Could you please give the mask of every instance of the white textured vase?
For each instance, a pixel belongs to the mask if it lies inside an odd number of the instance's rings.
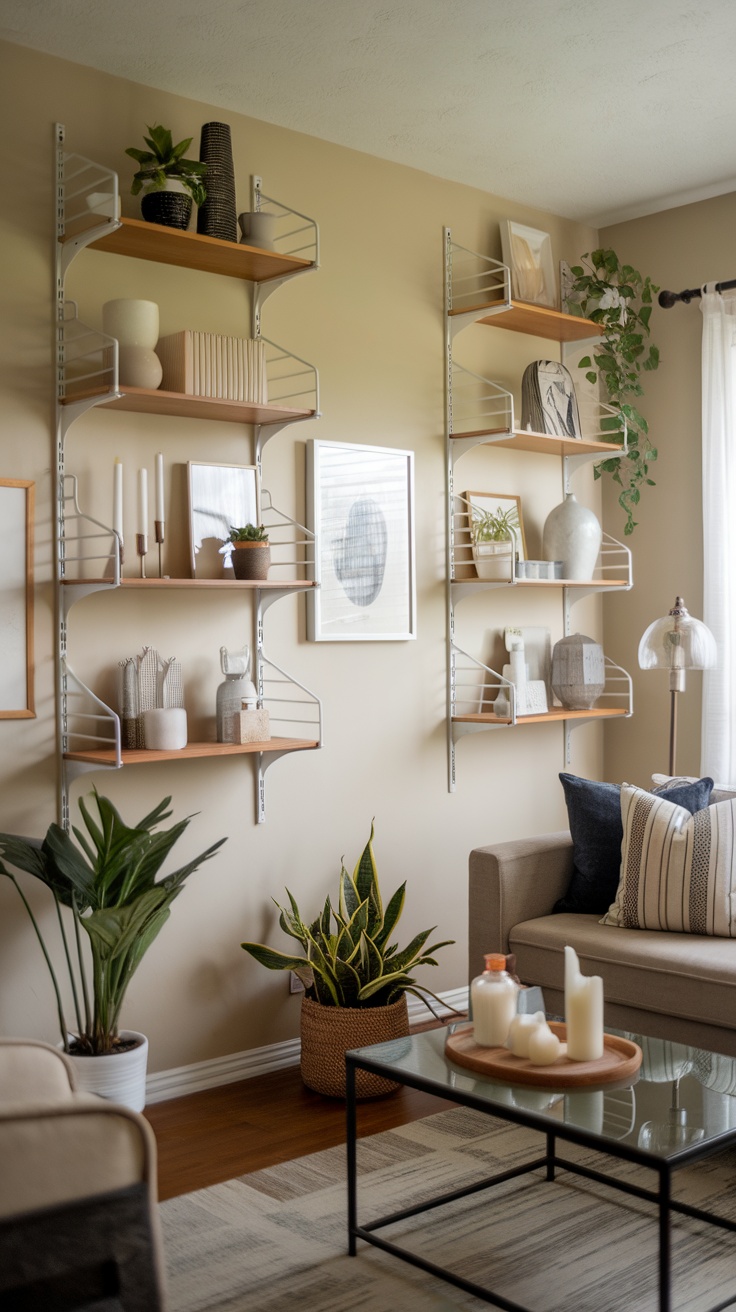
[[[156,303],[144,300],[121,298],[106,302],[102,308],[103,331],[110,336],[117,338],[119,347],[119,383],[124,386],[133,386],[155,390],[160,386],[163,374],[161,362],[154,349],[157,343],[159,334],[159,309]]]
[[[78,1089],[98,1095],[139,1112],[144,1108],[145,1100],[148,1041],[144,1035],[136,1031],[120,1030],[120,1038],[136,1040],[136,1046],[126,1051],[98,1056],[78,1056],[67,1054],[74,1065]]]
[[[592,579],[602,539],[602,531],[599,521],[592,511],[578,503],[573,493],[567,493],[564,501],[552,510],[545,521],[543,532],[543,557],[549,561],[563,560],[563,578],[579,580]]]

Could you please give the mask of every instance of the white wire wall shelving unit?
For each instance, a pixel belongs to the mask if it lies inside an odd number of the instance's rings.
[[[581,712],[554,705],[544,713],[518,715],[515,687],[507,679],[456,644],[456,608],[462,600],[481,591],[513,587],[557,590],[562,596],[563,634],[570,635],[572,604],[589,593],[631,589],[633,582],[631,551],[606,533],[591,580],[531,579],[517,575],[514,551],[509,556],[508,576],[494,581],[479,579],[474,567],[468,505],[455,488],[456,462],[478,445],[553,456],[560,460],[563,496],[571,490],[572,476],[584,465],[627,453],[627,432],[616,411],[591,393],[578,396],[582,439],[524,430],[516,414],[513,394],[494,380],[467,368],[454,359],[455,338],[469,326],[483,324],[556,342],[563,362],[566,346],[598,337],[600,331],[591,321],[549,308],[512,300],[510,270],[505,264],[455,243],[449,228],[444,229],[446,454],[447,704],[448,790],[456,788],[456,744],[463,735],[495,729],[551,722],[564,722],[566,764],[570,762],[572,728],[580,722],[633,714],[632,680],[627,672],[606,656],[605,661],[605,688],[595,707]],[[501,693],[504,710],[497,714],[494,704]]]
[[[269,532],[273,565],[265,582],[184,578],[138,578],[124,573],[122,543],[112,527],[82,512],[77,480],[66,468],[67,437],[74,422],[91,408],[219,421],[250,426],[260,482],[264,447],[275,434],[293,423],[320,416],[319,379],[316,367],[264,337],[268,404],[256,404],[119,385],[117,340],[85,325],[65,293],[66,276],[75,256],[87,248],[228,276],[252,284],[251,335],[260,337],[262,305],[286,281],[319,268],[319,232],[317,222],[264,194],[258,176],[252,179],[252,209],[265,209],[277,218],[272,249],[263,250],[119,217],[118,174],[64,148],[64,126],[56,125],[56,542],[58,601],[58,654],[59,822],[66,828],[70,824],[69,786],[80,773],[154,761],[248,754],[255,758],[257,821],[265,820],[265,773],[272,763],[287,753],[319,748],[323,741],[322,700],[264,655],[264,617],[271,604],[288,595],[313,589],[314,534],[274,505],[269,491],[262,489],[261,517]],[[262,743],[234,744],[191,742],[178,752],[123,749],[119,715],[75,675],[68,662],[68,619],[74,603],[88,594],[112,590],[139,591],[225,589],[234,594],[252,593],[256,636],[254,674],[260,702],[268,711],[274,736]]]

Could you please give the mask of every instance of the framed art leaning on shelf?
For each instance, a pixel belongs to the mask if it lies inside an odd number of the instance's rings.
[[[416,599],[415,595],[413,451],[362,445],[312,440],[307,443],[307,521],[316,538],[314,577],[318,586],[308,600],[308,638],[313,641],[395,641],[416,637]]]

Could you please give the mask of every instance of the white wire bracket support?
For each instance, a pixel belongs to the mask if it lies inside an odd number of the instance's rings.
[[[630,718],[633,714],[633,681],[628,672],[609,658],[604,655],[605,687],[596,705],[605,700],[608,706],[624,704],[624,712],[621,718]],[[572,731],[581,724],[588,723],[593,717],[578,716],[574,719],[565,719],[564,756],[565,767],[572,764]]]
[[[73,672],[62,656],[61,665],[60,745],[62,757],[59,784],[59,822],[62,828],[69,829],[70,822],[69,788],[74,779],[87,771],[105,769],[118,769],[122,767],[121,729],[119,716],[98,697]],[[112,749],[114,760],[100,763],[68,758],[69,753],[81,753],[99,748]]]
[[[56,150],[56,227],[57,249],[57,295],[70,265],[78,253],[103,236],[120,227],[118,177],[116,172],[80,155],[67,153],[64,149],[65,131],[63,124],[55,124],[54,131]]]
[[[450,227],[443,228],[445,256],[445,313],[450,341],[462,330],[477,321],[512,309],[510,269],[505,264],[455,243],[452,239]]]
[[[60,484],[59,513],[59,546],[58,577],[61,595],[60,610],[65,621],[72,605],[84,595],[120,586],[123,544],[117,532],[103,522],[82,512],[78,500],[78,481],[76,475],[64,475]],[[90,570],[96,571],[96,577],[91,575]]]
[[[256,681],[259,706],[268,709],[271,729],[275,726],[284,737],[301,738],[319,748],[323,747],[323,709],[321,699],[314,693],[265,656],[260,646],[256,653]],[[258,823],[264,823],[266,814],[265,803],[265,774],[272,763],[296,749],[287,747],[282,750],[257,753],[256,786],[256,810]],[[313,732],[307,737],[305,727]]]
[[[272,423],[263,423],[255,426],[255,456],[260,476],[262,476],[262,453],[268,441],[280,431],[296,422],[321,417],[319,372],[313,364],[265,337],[260,337],[264,344],[269,404],[309,411],[304,415],[282,418]]]
[[[313,272],[320,267],[320,246],[319,227],[315,220],[263,192],[261,175],[251,175],[251,211],[269,214],[274,220],[274,233],[271,249],[282,255],[308,260],[309,264],[255,283],[252,304],[252,337],[261,336],[261,311],[266,300],[285,283],[300,275]]]

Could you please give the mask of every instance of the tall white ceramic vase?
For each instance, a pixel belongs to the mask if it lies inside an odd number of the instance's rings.
[[[563,560],[563,577],[568,579],[587,580],[592,578],[602,539],[602,531],[599,521],[592,511],[578,503],[573,493],[567,493],[564,500],[550,512],[545,522],[543,532],[543,557],[547,560]]]
[[[122,298],[106,302],[102,308],[103,331],[108,335],[117,338],[119,346],[119,383],[124,386],[132,386],[155,390],[160,386],[163,374],[161,362],[155,351],[159,333],[159,309],[156,303],[144,300]]]

